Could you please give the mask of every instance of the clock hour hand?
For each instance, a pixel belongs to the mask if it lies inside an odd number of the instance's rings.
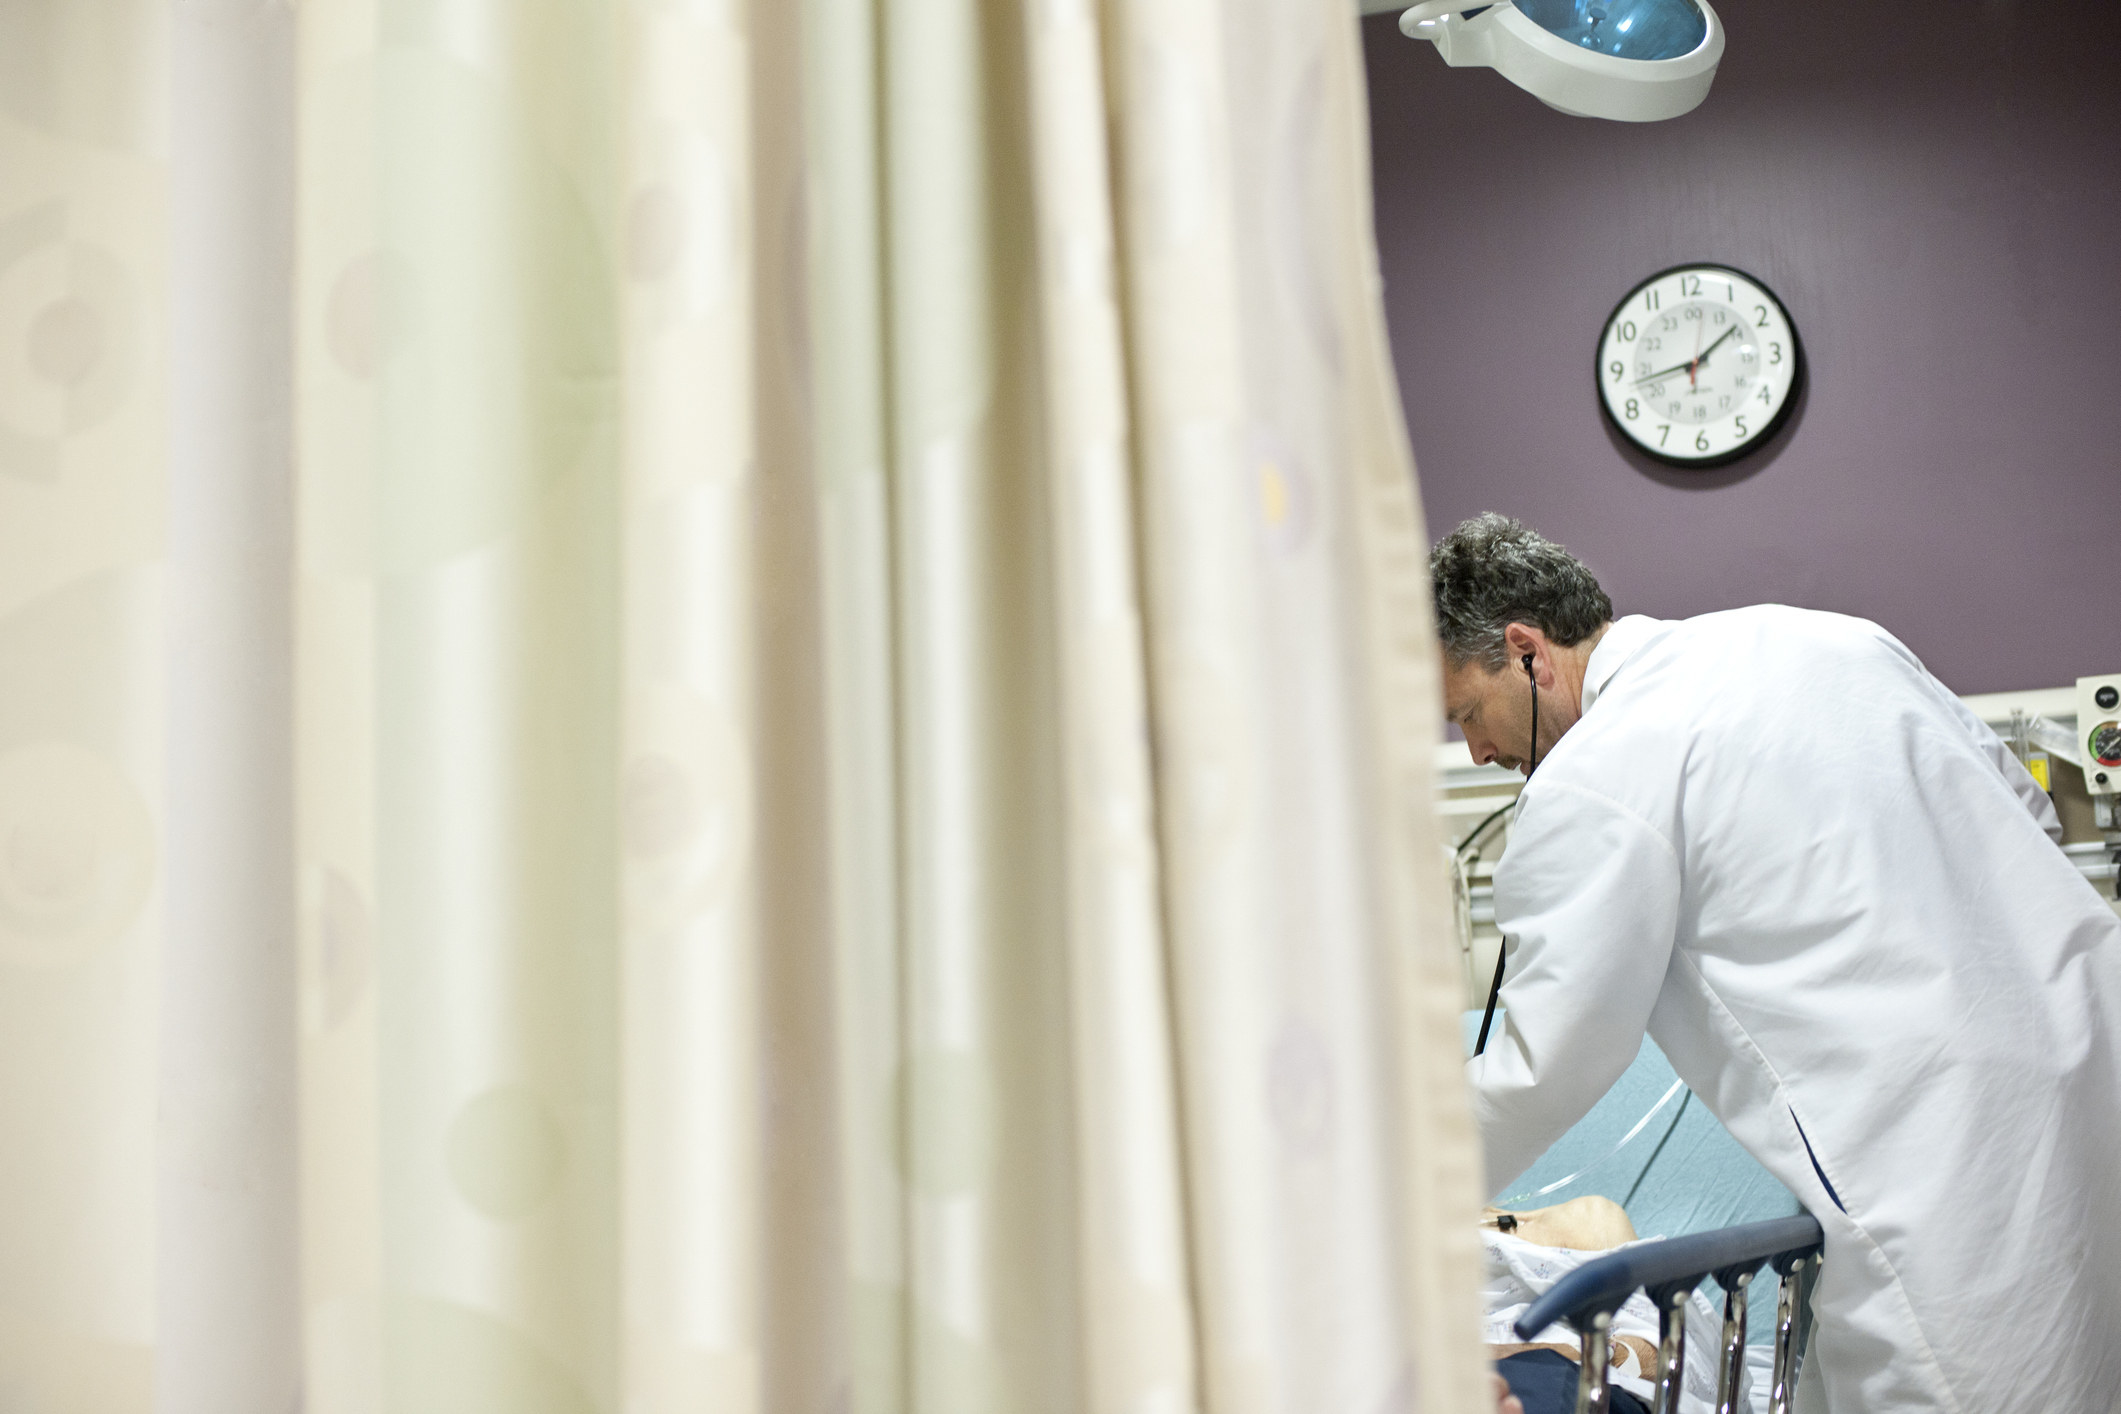
[[[1634,386],[1657,380],[1678,372],[1685,371],[1694,366],[1695,361],[1691,359],[1658,371],[1635,380]]]

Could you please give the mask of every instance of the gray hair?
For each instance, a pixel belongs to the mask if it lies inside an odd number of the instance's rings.
[[[1430,561],[1440,643],[1449,663],[1456,667],[1475,660],[1493,672],[1509,665],[1504,632],[1512,622],[1535,626],[1557,645],[1570,646],[1585,640],[1613,618],[1612,603],[1589,570],[1566,550],[1515,520],[1491,511],[1463,522],[1435,546]]]

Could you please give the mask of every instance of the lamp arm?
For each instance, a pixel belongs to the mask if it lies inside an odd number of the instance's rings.
[[[1400,14],[1398,25],[1403,34],[1413,37],[1415,28],[1464,10],[1493,7],[1467,3],[1463,0],[1423,0]],[[1508,3],[1508,0],[1492,0],[1492,3]]]

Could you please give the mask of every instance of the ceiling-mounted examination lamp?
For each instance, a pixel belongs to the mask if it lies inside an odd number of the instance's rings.
[[[1557,110],[1568,114],[1638,122],[1678,117],[1699,105],[1708,92],[1724,50],[1723,28],[1706,0],[1507,0],[1488,6],[1468,7],[1463,0],[1428,0],[1401,13],[1398,26],[1405,35],[1432,42],[1449,66],[1488,66]]]

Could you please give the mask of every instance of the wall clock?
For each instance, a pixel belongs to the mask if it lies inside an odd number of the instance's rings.
[[[1688,264],[1654,274],[1630,291],[1612,311],[1599,346],[1597,382],[1604,411],[1621,433],[1650,457],[1691,468],[1729,463],[1764,444],[1787,420],[1800,384],[1803,360],[1795,328],[1780,301],[1762,284],[1741,272],[1718,264]]]

